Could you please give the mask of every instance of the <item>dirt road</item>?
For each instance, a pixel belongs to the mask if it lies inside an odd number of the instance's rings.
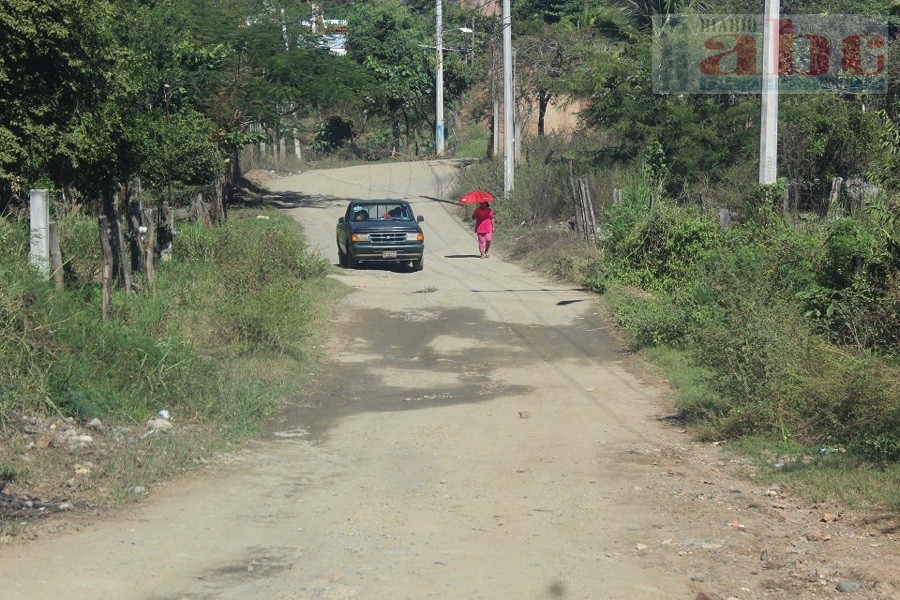
[[[860,520],[831,506],[802,506],[770,482],[753,483],[733,477],[743,466],[712,445],[699,445],[663,417],[672,411],[665,386],[639,373],[617,347],[590,293],[550,282],[495,257],[480,261],[472,229],[461,225],[447,196],[456,167],[449,161],[312,172],[270,182],[270,188],[306,227],[310,244],[336,263],[333,228],[348,198],[408,198],[425,220],[427,250],[424,272],[366,268],[337,275],[355,289],[342,305],[325,361],[308,392],[294,400],[266,437],[235,456],[157,492],[129,512],[76,533],[0,549],[0,597],[7,599],[347,599],[695,599],[700,592],[727,598],[900,598],[897,531]]]

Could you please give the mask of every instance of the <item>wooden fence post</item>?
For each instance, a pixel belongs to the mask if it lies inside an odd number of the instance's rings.
[[[103,213],[107,218],[107,229],[109,233],[108,241],[112,250],[113,269],[112,274],[114,278],[127,292],[131,291],[130,273],[125,267],[124,237],[120,222],[118,206],[118,183],[114,178],[109,181],[102,195],[102,205]]]
[[[157,215],[158,229],[156,233],[159,249],[160,260],[164,262],[171,260],[173,249],[173,220],[172,209],[168,202],[163,202],[161,209]]]
[[[211,217],[211,211],[208,203],[204,199],[202,192],[197,192],[192,203],[190,211],[190,215],[193,220],[206,226],[210,225],[213,219]]]
[[[101,271],[102,281],[102,318],[105,322],[108,319],[111,296],[111,292],[113,273],[113,254],[110,242],[110,234],[108,220],[105,215],[98,216],[99,232],[103,256]]]
[[[154,224],[156,228],[156,239],[159,250],[159,256],[161,260],[167,261],[172,253],[172,223],[166,220],[166,210],[167,202],[163,202],[158,210],[153,210],[156,217]]]
[[[590,191],[587,179],[583,178],[580,181],[581,192],[582,210],[585,216],[585,221],[584,225],[585,231],[585,241],[592,245],[596,244],[596,218],[594,212]]]
[[[575,179],[570,160],[569,169],[570,184],[573,193],[575,216],[575,227],[576,231],[580,230],[583,240],[589,244],[594,244],[596,235],[596,219],[594,214],[589,185],[586,178]]]
[[[145,258],[144,263],[144,275],[149,289],[153,289],[155,285],[155,254],[153,249],[156,243],[156,233],[157,209],[145,209],[143,212],[144,231],[141,238],[143,249],[142,254]]]
[[[579,231],[581,221],[579,212],[580,208],[579,198],[578,197],[579,191],[576,185],[573,170],[573,161],[569,160],[569,179],[571,188],[573,195],[573,207],[575,215],[574,217],[575,231]]]
[[[842,177],[837,177],[833,180],[831,192],[830,191],[829,200],[827,209],[826,214],[830,214],[837,204],[840,197],[840,193],[843,181]]]
[[[118,215],[117,209],[114,230],[116,234],[116,241],[115,246],[117,254],[117,261],[119,271],[117,275],[120,279],[126,293],[132,293],[131,270],[125,266],[130,262],[126,260],[127,253],[124,234]]]
[[[48,229],[49,237],[49,243],[51,271],[51,275],[58,290],[64,288],[64,281],[63,264],[58,235],[58,227],[56,221],[50,221]]]
[[[141,188],[141,183],[139,179],[127,185],[126,196],[126,211],[128,223],[130,252],[131,256],[131,268],[132,272],[143,272],[146,259],[144,246],[142,242],[141,226],[143,207],[142,209]]]

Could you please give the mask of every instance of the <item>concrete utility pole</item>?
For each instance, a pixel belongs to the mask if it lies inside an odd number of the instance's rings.
[[[45,278],[49,276],[50,270],[49,219],[49,193],[47,189],[31,189],[30,194],[30,250],[29,261],[32,267]]]
[[[436,62],[437,66],[436,81],[436,118],[435,141],[435,153],[437,157],[443,156],[444,150],[444,130],[443,65],[443,47],[442,0],[436,0]]]
[[[515,130],[513,76],[513,56],[511,38],[511,15],[510,0],[503,0],[502,7],[503,62],[504,116],[504,194],[508,195],[514,188],[514,164],[515,158],[513,145]]]
[[[759,185],[773,185],[777,178],[777,145],[778,123],[779,81],[779,63],[780,11],[779,0],[765,0],[765,11],[763,27],[763,58],[761,100],[760,156],[759,165]]]

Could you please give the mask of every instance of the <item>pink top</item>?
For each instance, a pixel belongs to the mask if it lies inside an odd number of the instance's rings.
[[[472,216],[475,221],[475,232],[479,234],[492,233],[493,229],[494,211],[487,207],[478,206],[473,212]]]

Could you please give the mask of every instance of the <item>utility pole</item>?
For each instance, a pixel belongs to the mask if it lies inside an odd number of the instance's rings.
[[[765,0],[765,11],[763,27],[763,66],[762,70],[759,178],[759,185],[770,185],[775,183],[777,178],[777,145],[778,123],[779,81],[780,0]]]
[[[503,0],[502,9],[503,61],[504,117],[504,195],[508,195],[514,189],[514,149],[513,145],[515,129],[514,116],[514,94],[512,82],[513,58],[511,38],[511,15],[510,0]]]
[[[444,90],[443,77],[443,46],[442,0],[436,0],[436,62],[437,66],[436,79],[436,115],[435,138],[435,153],[437,157],[443,156],[444,150],[444,101],[443,94]]]
[[[499,101],[497,76],[498,72],[497,63],[497,47],[496,42],[491,40],[491,68],[490,75],[491,115],[491,156],[496,158],[499,154],[500,142],[500,116]]]

